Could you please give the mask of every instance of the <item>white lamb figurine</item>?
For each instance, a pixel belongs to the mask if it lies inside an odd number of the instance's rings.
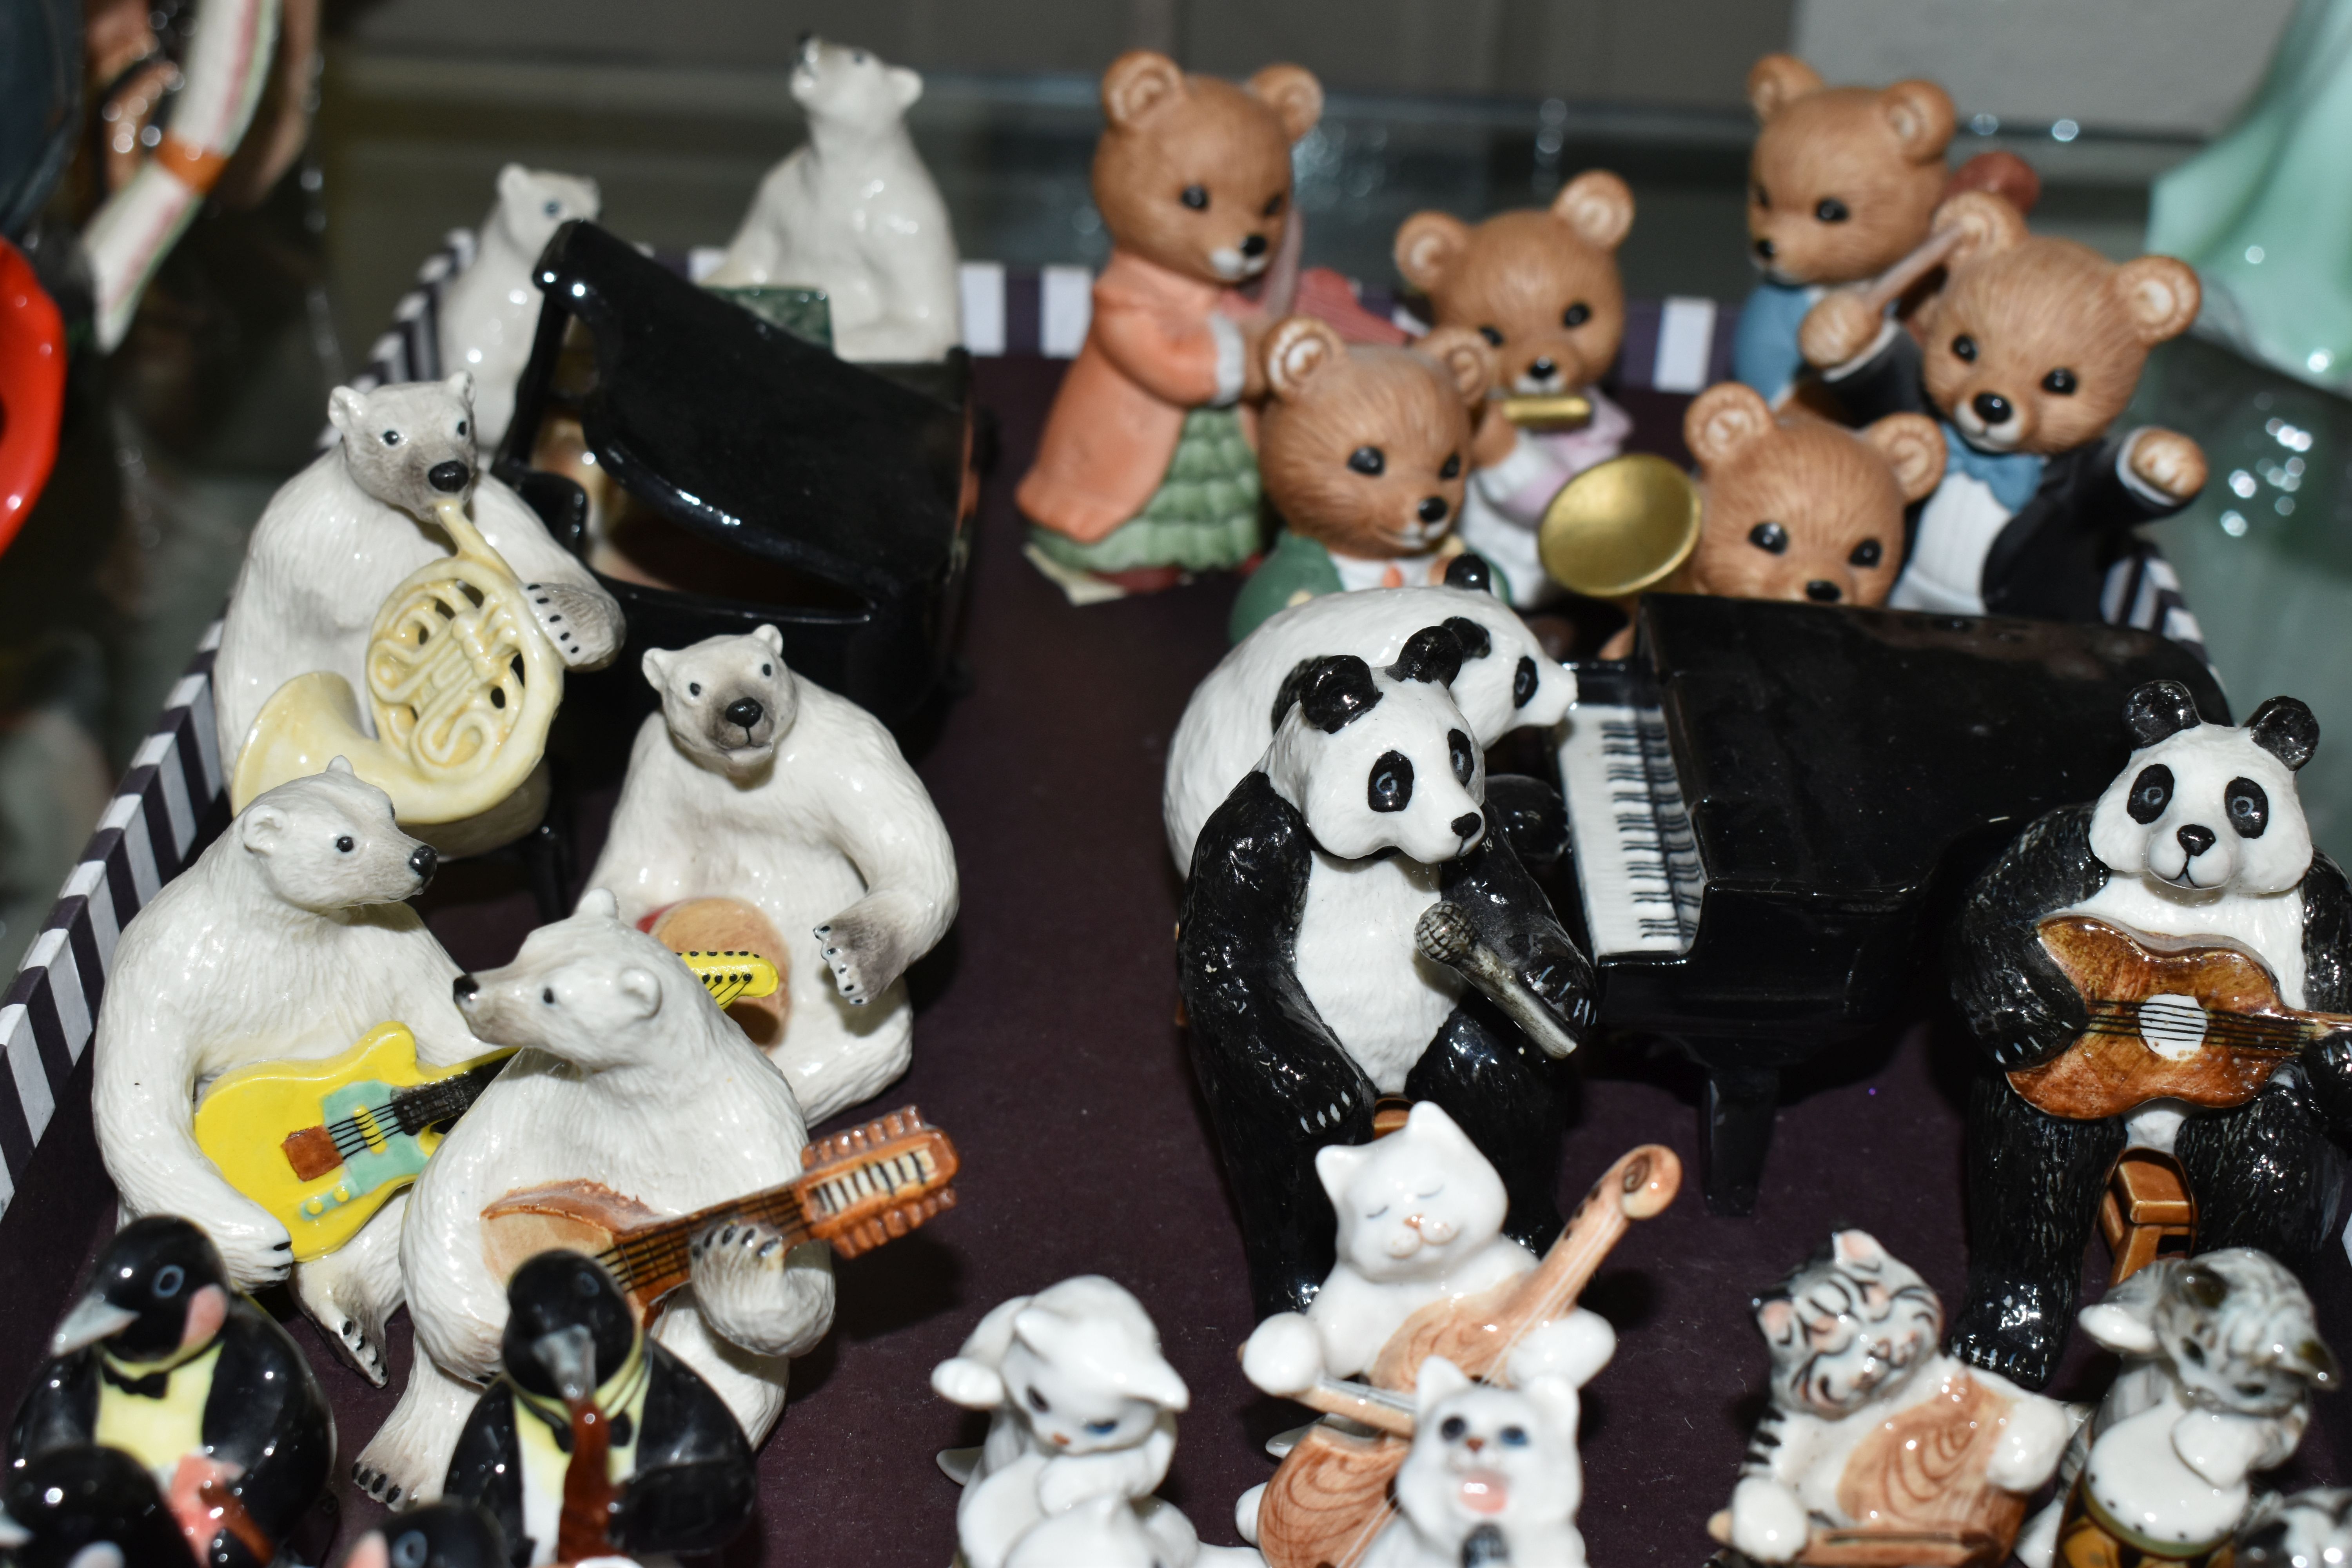
[[[834,346],[842,358],[854,361],[910,362],[940,360],[961,341],[958,254],[944,202],[906,130],[903,115],[922,93],[922,78],[860,48],[831,44],[810,35],[802,38],[789,89],[808,118],[809,141],[769,171],[719,268],[705,280],[713,286],[794,285],[820,287],[829,297]]]
[[[966,1479],[956,1517],[964,1568],[1004,1568],[1017,1545],[1046,1523],[1094,1500],[1112,1499],[1151,1540],[1163,1568],[1181,1568],[1204,1559],[1196,1533],[1180,1510],[1150,1496],[1165,1477],[1176,1446],[1175,1415],[1189,1405],[1188,1389],[1161,1355],[1158,1331],[1133,1295],[1106,1278],[1084,1275],[1004,1302],[985,1316],[956,1355],[934,1369],[931,1384],[941,1396],[964,1407],[993,1413],[983,1447],[941,1455],[942,1467]],[[1055,1526],[1046,1541],[1131,1531],[1097,1522],[1090,1528]],[[1028,1550],[1027,1562],[1049,1562],[1042,1543]]]
[[[436,308],[439,363],[447,371],[467,370],[474,377],[477,447],[495,453],[512,416],[517,384],[527,363],[541,312],[541,296],[533,278],[538,259],[558,228],[568,220],[597,218],[602,198],[594,180],[508,163],[498,175],[496,203],[476,233],[474,255],[466,267],[445,283]]]
[[[593,1182],[665,1216],[684,1214],[794,1180],[807,1133],[790,1087],[673,952],[618,919],[610,894],[590,890],[572,917],[532,931],[510,965],[455,982],[459,1008],[477,1037],[521,1051],[444,1141],[413,1192],[399,1248],[418,1350],[402,1400],[354,1466],[361,1485],[387,1502],[429,1501],[437,1494],[464,1419],[499,1363],[507,1297],[485,1251],[482,1207],[514,1191],[563,1182]],[[737,1222],[694,1239],[689,1287],[667,1299],[653,1336],[694,1369],[726,1402],[755,1446],[783,1411],[790,1359],[806,1352],[830,1327],[835,1298],[828,1250],[821,1245],[787,1248],[778,1231]]]
[[[619,607],[582,563],[555,542],[536,514],[511,489],[478,468],[468,373],[459,372],[444,381],[391,384],[365,392],[341,386],[331,395],[328,412],[341,439],[276,491],[255,529],[228,603],[213,674],[217,738],[224,766],[233,766],[258,711],[285,681],[317,669],[341,674],[362,698],[361,719],[371,734],[363,655],[382,602],[412,573],[450,553],[449,542],[431,520],[439,500],[470,498],[470,514],[484,538],[530,590],[531,613],[571,669],[598,668],[616,656],[625,632]]]
[[[1261,1322],[1244,1347],[1243,1372],[1258,1388],[1279,1396],[1296,1396],[1323,1377],[1346,1378],[1364,1372],[1407,1318],[1427,1304],[1486,1291],[1536,1268],[1538,1259],[1527,1247],[1501,1234],[1508,1196],[1494,1168],[1440,1106],[1425,1101],[1412,1105],[1403,1128],[1368,1145],[1328,1145],[1317,1152],[1316,1167],[1338,1217],[1337,1263],[1306,1313],[1280,1313]],[[1613,1330],[1599,1315],[1580,1309],[1527,1337],[1512,1356],[1511,1375],[1516,1382],[1548,1369],[1580,1384],[1605,1363],[1614,1348]]]
[[[1581,1501],[1582,1474],[1577,1440],[1580,1405],[1577,1381],[1548,1373],[1514,1388],[1475,1383],[1444,1357],[1429,1357],[1416,1374],[1416,1429],[1412,1448],[1398,1472],[1393,1489],[1399,1515],[1376,1536],[1361,1560],[1364,1568],[1586,1568],[1587,1555],[1574,1519]]]
[[[643,670],[663,704],[640,728],[605,847],[588,881],[614,894],[622,918],[635,923],[688,899],[731,898],[757,906],[790,948],[782,967],[791,1004],[783,1035],[769,1050],[813,1121],[872,1096],[906,1070],[911,1056],[911,1009],[902,973],[942,937],[957,912],[959,889],[952,847],[929,796],[885,728],[861,708],[788,669],[774,626],[713,637],[680,650],[647,650]]]
[[[252,1291],[291,1276],[296,1300],[365,1376],[383,1384],[384,1322],[404,1299],[396,1248],[407,1194],[396,1195],[342,1248],[294,1266],[287,1227],[226,1181],[194,1141],[191,1112],[203,1089],[224,1071],[260,1061],[331,1058],[387,1020],[407,1025],[425,1065],[443,1068],[482,1053],[450,1000],[457,968],[404,900],[422,889],[436,866],[436,852],[398,830],[389,797],[336,758],[326,772],[289,782],[256,797],[189,868],[166,885],[121,932],[95,1029],[92,1109],[100,1152],[128,1218],[172,1213],[199,1223],[220,1249],[237,1289]]]
[[[2333,1353],[2319,1337],[2313,1303],[2293,1274],[2266,1254],[2249,1248],[2228,1248],[2152,1263],[2077,1316],[2084,1331],[2123,1358],[2122,1369],[2066,1455],[2059,1495],[2027,1529],[2016,1550],[2027,1568],[2046,1568],[2063,1543],[2069,1561],[2203,1560],[2245,1521],[2252,1501],[2252,1479],[2292,1458],[2308,1424],[2313,1389],[2340,1387],[2342,1374]]]
[[[2040,1487],[2056,1468],[2074,1426],[2064,1406],[1940,1352],[1941,1302],[1918,1275],[1862,1230],[1836,1232],[1828,1247],[1758,1303],[1755,1316],[1769,1347],[1771,1404],[1759,1423],[1728,1511],[1710,1528],[1750,1560],[1775,1563],[1793,1561],[1816,1525],[1849,1529],[1868,1524],[1924,1535],[1980,1530],[1990,1517],[2016,1521],[2023,1495]],[[1924,1447],[1939,1457],[1932,1492],[1906,1484],[1902,1458]]]

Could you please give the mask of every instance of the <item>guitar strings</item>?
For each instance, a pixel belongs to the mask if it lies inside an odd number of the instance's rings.
[[[345,1160],[375,1147],[360,1122],[359,1112],[363,1111],[382,1128],[390,1125],[394,1135],[406,1135],[469,1109],[479,1091],[466,1094],[462,1087],[479,1078],[484,1086],[505,1065],[503,1060],[488,1068],[475,1068],[457,1078],[395,1093],[381,1103],[361,1106],[351,1115],[325,1126]],[[414,1131],[400,1124],[404,1092],[431,1105],[434,1114],[421,1118]],[[444,1101],[450,1101],[448,1110],[440,1109]]]
[[[2209,1014],[2204,1018],[2203,1038],[2242,1044],[2275,1039],[2298,1046],[2309,1036],[2305,1027],[2296,1024],[2241,1018],[2233,1020]],[[2120,1036],[2142,1035],[2147,1031],[2147,1024],[2136,1004],[2128,1016],[2111,1006],[2103,1006],[2092,1015],[2084,1032]]]
[[[2260,1016],[2207,1011],[2201,1015],[2205,1031],[2209,1035],[2265,1036],[2290,1037],[2299,1039],[2311,1032],[2311,1026],[2299,1020],[2270,1018]],[[2088,1005],[2093,1016],[2112,1026],[2132,1026],[2147,1014],[2148,1003],[2104,1000]]]

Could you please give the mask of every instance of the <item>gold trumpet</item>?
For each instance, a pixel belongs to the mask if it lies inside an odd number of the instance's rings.
[[[1685,563],[1701,537],[1702,506],[1696,484],[1674,464],[1650,454],[1627,454],[1593,466],[1572,479],[1549,504],[1538,528],[1538,550],[1545,571],[1556,582],[1578,595],[1603,600],[1625,600],[1660,584]]]
[[[443,500],[435,509],[456,550],[411,574],[383,602],[373,625],[363,666],[375,735],[364,731],[352,685],[337,672],[313,671],[286,681],[263,706],[236,760],[229,791],[234,811],[278,784],[320,772],[335,755],[344,756],[359,776],[392,795],[397,821],[409,829],[470,821],[508,802],[532,783],[562,690],[563,661],[533,616],[522,585],[456,500]]]

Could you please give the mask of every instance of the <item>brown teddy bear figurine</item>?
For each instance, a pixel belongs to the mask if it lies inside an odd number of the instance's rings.
[[[1852,289],[1829,293],[1804,320],[1800,346],[1847,416],[1858,422],[1901,410],[1930,414],[1946,421],[1947,473],[1921,513],[1908,561],[1889,604],[1950,614],[1990,613],[2147,626],[2196,648],[2200,637],[2168,567],[2136,532],[2137,524],[2177,512],[2198,495],[2208,471],[2202,451],[2189,437],[2149,426],[2113,437],[2108,427],[2128,405],[2150,348],[2184,331],[2199,314],[2200,287],[2194,269],[2174,258],[2152,255],[2117,265],[2074,241],[2029,235],[2017,209],[1994,195],[1963,191],[1937,210],[1937,244],[1952,240],[1946,286],[1919,308],[1915,332],[1895,331]]]
[[[1069,589],[1111,595],[1169,586],[1186,573],[1237,566],[1260,549],[1254,432],[1238,399],[1260,390],[1255,341],[1266,323],[1237,288],[1265,273],[1283,240],[1292,190],[1290,146],[1318,121],[1323,94],[1314,76],[1295,65],[1268,66],[1244,86],[1185,73],[1166,56],[1141,49],[1119,57],[1104,74],[1101,93],[1107,125],[1093,164],[1093,195],[1114,245],[1110,260],[1095,284],[1089,333],[1063,382],[1016,500],[1032,523],[1031,557]]]
[[[1348,347],[1330,324],[1297,315],[1279,322],[1266,337],[1260,360],[1270,397],[1261,420],[1259,462],[1265,489],[1287,526],[1271,553],[1243,585],[1228,626],[1236,643],[1276,611],[1307,599],[1345,590],[1440,584],[1460,544],[1452,532],[1462,509],[1473,436],[1472,409],[1484,403],[1493,374],[1491,352],[1477,332],[1459,328],[1436,328],[1412,348]]]
[[[1761,126],[1751,153],[1748,218],[1752,258],[1764,279],[1742,308],[1734,343],[1734,375],[1778,405],[1803,367],[1796,338],[1804,315],[1830,287],[1872,279],[1906,255],[1928,235],[1930,217],[1946,191],[1945,152],[1955,132],[1955,110],[1946,89],[1928,80],[1905,80],[1885,88],[1829,87],[1802,60],[1777,52],[1759,58],[1748,76],[1748,99]]]
[[[1503,395],[1582,393],[1593,405],[1591,422],[1579,429],[1544,433],[1517,429],[1490,408],[1480,421],[1472,482],[1459,525],[1462,541],[1494,565],[1511,603],[1525,608],[1557,595],[1538,560],[1535,531],[1546,508],[1565,482],[1585,468],[1618,454],[1632,426],[1627,415],[1593,386],[1617,355],[1624,323],[1623,296],[1615,254],[1634,220],[1633,194],[1621,178],[1605,171],[1589,171],[1568,182],[1549,208],[1505,212],[1473,226],[1444,212],[1416,212],[1398,229],[1393,254],[1400,274],[1429,299],[1435,326],[1475,331],[1494,350],[1494,391]]]

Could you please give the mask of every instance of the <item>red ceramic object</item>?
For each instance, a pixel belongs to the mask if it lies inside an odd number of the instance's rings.
[[[65,331],[59,310],[39,284],[28,262],[14,245],[0,237],[0,552],[12,542],[45,486],[56,457],[66,374]]]

